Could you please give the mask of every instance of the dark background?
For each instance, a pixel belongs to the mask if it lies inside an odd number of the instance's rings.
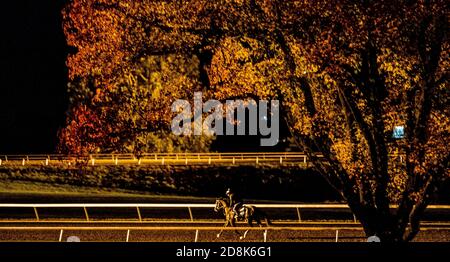
[[[66,92],[67,80],[67,69],[65,65],[65,60],[68,50],[62,28],[62,22],[61,11],[67,0],[20,0],[18,1],[3,1],[0,8],[1,12],[0,59],[0,154],[53,152],[57,142],[57,132],[64,124],[68,100]]]

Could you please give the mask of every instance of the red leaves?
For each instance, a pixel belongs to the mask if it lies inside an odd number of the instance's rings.
[[[63,152],[69,152],[73,154],[85,154],[99,151],[104,144],[99,142],[104,140],[105,136],[107,136],[107,131],[102,124],[96,113],[84,105],[81,105],[74,109],[72,115],[72,119],[68,126],[59,133],[60,145],[59,150]]]

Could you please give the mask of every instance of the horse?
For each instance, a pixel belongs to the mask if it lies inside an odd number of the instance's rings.
[[[243,218],[246,223],[251,227],[253,226],[253,222],[254,220],[258,226],[262,227],[261,219],[264,219],[266,223],[266,226],[271,226],[271,221],[264,212],[251,205],[243,205],[244,212],[244,216]],[[214,211],[218,212],[222,211],[225,217],[226,222],[223,227],[231,226],[235,228],[235,224],[236,220],[235,217],[235,213],[228,203],[225,199],[220,198],[216,199]],[[244,239],[250,229],[246,229],[242,237],[236,229],[235,233],[239,235],[240,239]],[[220,237],[224,229],[223,229],[217,234],[217,238]]]

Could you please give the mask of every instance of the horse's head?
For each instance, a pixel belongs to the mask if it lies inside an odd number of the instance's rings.
[[[226,202],[222,199],[218,198],[220,199],[216,199],[214,211],[217,212],[218,212],[226,207]]]

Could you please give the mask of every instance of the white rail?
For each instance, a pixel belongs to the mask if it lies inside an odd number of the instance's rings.
[[[214,208],[214,204],[197,204],[175,203],[108,203],[88,203],[84,204],[80,203],[72,203],[68,204],[0,204],[0,208],[8,207],[11,208],[30,208],[34,207],[39,208],[68,208],[99,207],[124,208],[132,208],[136,207],[149,208]],[[251,204],[251,205],[262,208],[348,208],[348,205],[342,204]]]
[[[83,209],[86,221],[90,221],[93,220],[89,217],[88,208],[132,208],[136,209],[136,213],[138,220],[142,222],[143,220],[140,208],[187,208],[189,213],[190,220],[194,222],[194,217],[192,212],[192,208],[214,208],[214,204],[201,204],[179,203],[69,203],[71,204],[63,203],[57,203],[50,204],[40,203],[32,204],[0,203],[0,208],[31,208],[34,210],[36,221],[42,220],[39,216],[38,208],[78,208]],[[308,209],[349,209],[348,205],[344,204],[249,204],[259,208],[274,209],[296,209],[297,213],[298,221],[302,223],[301,210]],[[429,205],[427,209],[435,209],[450,210],[450,205]],[[398,205],[391,205],[391,208],[396,208]],[[356,222],[356,218],[353,216],[354,222]]]
[[[8,203],[0,203],[0,208],[34,208],[32,207],[41,208],[55,208],[59,207],[64,208],[102,207],[125,208],[133,208],[137,207],[148,208],[214,208],[214,204],[201,204],[179,203],[69,203],[71,204],[63,203],[55,203],[47,204],[43,203],[33,204],[28,203],[24,204]],[[250,205],[261,208],[272,208],[277,209],[284,208],[321,209],[349,209],[348,205],[344,204],[256,204],[250,203],[247,205]],[[450,205],[429,205],[427,209],[450,209]],[[391,208],[396,208],[398,205],[391,205]]]

